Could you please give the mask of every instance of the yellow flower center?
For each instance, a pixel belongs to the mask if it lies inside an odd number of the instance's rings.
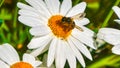
[[[18,62],[9,67],[12,68],[32,68],[34,67],[30,64],[26,62]]]
[[[73,21],[70,17],[68,18],[69,17],[64,17],[60,15],[54,15],[56,16],[52,16],[48,21],[48,26],[49,26],[51,30],[54,35],[61,38],[65,40],[71,33],[73,28],[75,27],[75,25]]]

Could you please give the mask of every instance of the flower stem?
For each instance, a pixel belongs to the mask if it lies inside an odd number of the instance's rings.
[[[111,9],[106,18],[102,25],[102,27],[106,27],[108,24],[108,22],[111,17],[113,13],[112,9]],[[120,0],[116,0],[115,4],[114,5],[114,6],[119,4]]]
[[[14,38],[13,36],[14,40],[17,40],[17,29],[18,31],[17,26],[17,21],[18,11],[18,7],[16,6],[14,11],[13,22],[14,34],[13,32]]]
[[[5,0],[1,0],[3,1],[0,1],[0,7],[1,7],[4,1]]]

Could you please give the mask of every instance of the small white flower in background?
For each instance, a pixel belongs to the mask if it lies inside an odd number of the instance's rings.
[[[16,51],[11,45],[6,43],[7,44],[0,45],[0,68],[38,68],[38,66],[42,63],[40,61],[36,61],[34,57],[32,55],[28,54],[25,53],[23,56],[22,60],[24,61],[20,61],[20,59],[17,52]]]
[[[103,40],[108,43],[113,45],[112,52],[116,54],[120,55],[120,30],[115,29],[111,28],[101,28],[98,33],[97,35],[97,39],[99,39]]]
[[[113,20],[120,24],[120,8],[117,6],[113,6],[113,8],[112,8],[114,12],[115,12],[119,19],[118,19]]]
[[[67,60],[70,66],[70,68],[76,68],[76,57],[83,67],[85,67],[85,62],[82,56],[82,54],[86,56],[88,59],[92,60],[92,57],[87,47],[88,46],[94,49],[96,49],[94,45],[94,39],[93,41],[94,32],[84,26],[85,25],[89,23],[89,20],[86,18],[84,18],[84,12],[86,7],[86,3],[84,2],[82,2],[73,7],[72,8],[72,4],[71,0],[63,0],[62,4],[61,2],[60,4],[59,0],[26,0],[26,3],[27,1],[29,5],[26,5],[22,3],[18,3],[17,5],[20,9],[19,12],[20,16],[19,17],[19,21],[28,26],[32,27],[30,30],[30,32],[34,37],[28,45],[29,50],[30,49],[33,49],[32,55],[37,56],[44,52],[48,50],[47,66],[50,67],[54,61],[55,59],[56,68],[64,68],[64,67],[66,60]],[[79,17],[79,21],[78,19]]]
[[[112,51],[115,55],[116,54],[120,55],[120,30],[115,29],[111,28],[101,28],[98,33],[97,35],[97,39],[102,40],[103,40],[108,43],[114,45],[112,49]],[[117,15],[119,19],[118,19],[113,20],[120,24],[120,8],[117,6],[113,6],[112,8],[113,10]]]

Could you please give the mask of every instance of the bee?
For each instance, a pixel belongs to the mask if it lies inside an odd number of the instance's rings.
[[[67,30],[70,30],[74,28],[79,29],[77,30],[83,31],[83,29],[81,27],[77,26],[73,20],[76,19],[76,20],[80,20],[84,18],[86,14],[85,13],[81,13],[74,16],[70,17],[63,17],[61,20],[62,24],[63,24],[65,29],[67,29],[68,26],[70,28]]]

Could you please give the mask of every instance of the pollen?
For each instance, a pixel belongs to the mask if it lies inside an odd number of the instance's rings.
[[[26,62],[18,62],[9,67],[12,68],[32,68],[34,67],[30,64]]]
[[[48,21],[48,25],[50,28],[52,32],[55,36],[60,38],[66,40],[67,38],[71,33],[73,28],[69,22],[63,22],[62,20],[63,16],[59,15],[54,15],[56,16],[52,16]]]

